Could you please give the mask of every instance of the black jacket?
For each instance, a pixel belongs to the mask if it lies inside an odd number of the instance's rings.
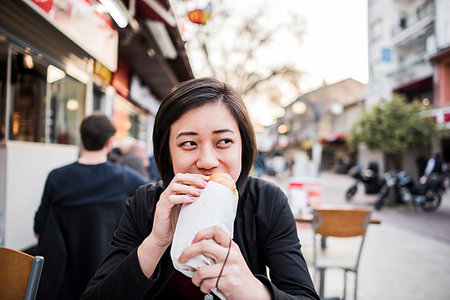
[[[99,203],[73,207],[52,206],[49,211],[45,228],[40,237],[36,252],[45,258],[45,262],[38,291],[37,298],[43,300],[62,299],[66,300],[79,299],[103,258],[108,249],[110,241],[124,208],[124,204],[120,201],[110,203]]]
[[[308,271],[306,263],[300,251],[300,247],[294,218],[288,205],[286,197],[278,187],[259,179],[250,178],[244,190],[240,193],[239,197],[237,214],[234,225],[234,235],[233,240],[239,245],[241,252],[253,274],[264,284],[268,287],[272,294],[274,299],[320,299],[316,293]],[[164,254],[151,279],[146,278],[140,268],[137,256],[137,248],[151,232],[155,207],[163,188],[156,185],[148,185],[138,189],[135,195],[128,200],[118,228],[113,237],[109,252],[91,281],[82,299],[165,299],[163,290],[175,271],[170,258],[170,247]],[[266,265],[270,269],[270,281],[266,275]]]

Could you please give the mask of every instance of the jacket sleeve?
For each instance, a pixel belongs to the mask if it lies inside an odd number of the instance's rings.
[[[34,223],[34,232],[40,235],[42,234],[47,218],[48,220],[48,215],[49,209],[51,205],[52,191],[52,173],[50,173],[46,180],[43,193],[42,196],[40,205],[38,209],[35,214]]]
[[[306,262],[300,250],[301,247],[299,241],[295,221],[285,195],[278,187],[273,192],[269,193],[268,202],[268,233],[264,242],[264,253],[266,264],[270,271],[270,280],[263,276],[257,275],[258,279],[267,286],[273,295],[274,299],[319,299],[311,279]]]
[[[147,236],[149,232],[144,232],[142,224],[148,214],[153,216],[153,211],[147,211],[151,208],[141,206],[136,200],[136,196],[132,196],[127,201],[124,212],[117,229],[112,239],[107,255],[97,270],[94,276],[89,283],[86,290],[81,299],[143,299],[148,290],[157,282],[160,272],[160,265],[158,265],[151,279],[148,279],[143,273],[140,267],[137,255],[137,248]],[[142,186],[136,191],[136,195],[140,192],[145,191],[146,186]],[[151,224],[151,220],[146,220]]]

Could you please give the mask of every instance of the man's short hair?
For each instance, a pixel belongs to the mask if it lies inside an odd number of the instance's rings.
[[[103,114],[99,113],[94,113],[83,120],[80,126],[80,131],[81,139],[84,149],[90,151],[94,151],[101,150],[106,144],[109,139],[115,134],[116,130],[114,126],[109,117]]]

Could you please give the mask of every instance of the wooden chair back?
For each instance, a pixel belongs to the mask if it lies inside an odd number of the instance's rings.
[[[370,216],[371,210],[366,208],[344,208],[338,209],[316,208],[314,212],[313,226],[316,234],[320,234],[324,237],[349,237],[364,236],[367,226],[370,221]]]
[[[29,299],[35,299],[36,292],[39,284],[39,280],[43,265],[43,257],[39,256],[34,257],[25,253],[8,248],[0,247],[0,297],[2,300]]]

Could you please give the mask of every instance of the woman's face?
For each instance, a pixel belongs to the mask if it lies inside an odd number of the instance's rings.
[[[170,129],[169,146],[174,174],[181,173],[189,173],[209,175],[215,172],[225,172],[231,175],[236,182],[239,177],[241,169],[242,142],[238,125],[232,114],[224,104],[214,103],[210,103],[189,111],[180,117],[177,121],[173,123]]]

